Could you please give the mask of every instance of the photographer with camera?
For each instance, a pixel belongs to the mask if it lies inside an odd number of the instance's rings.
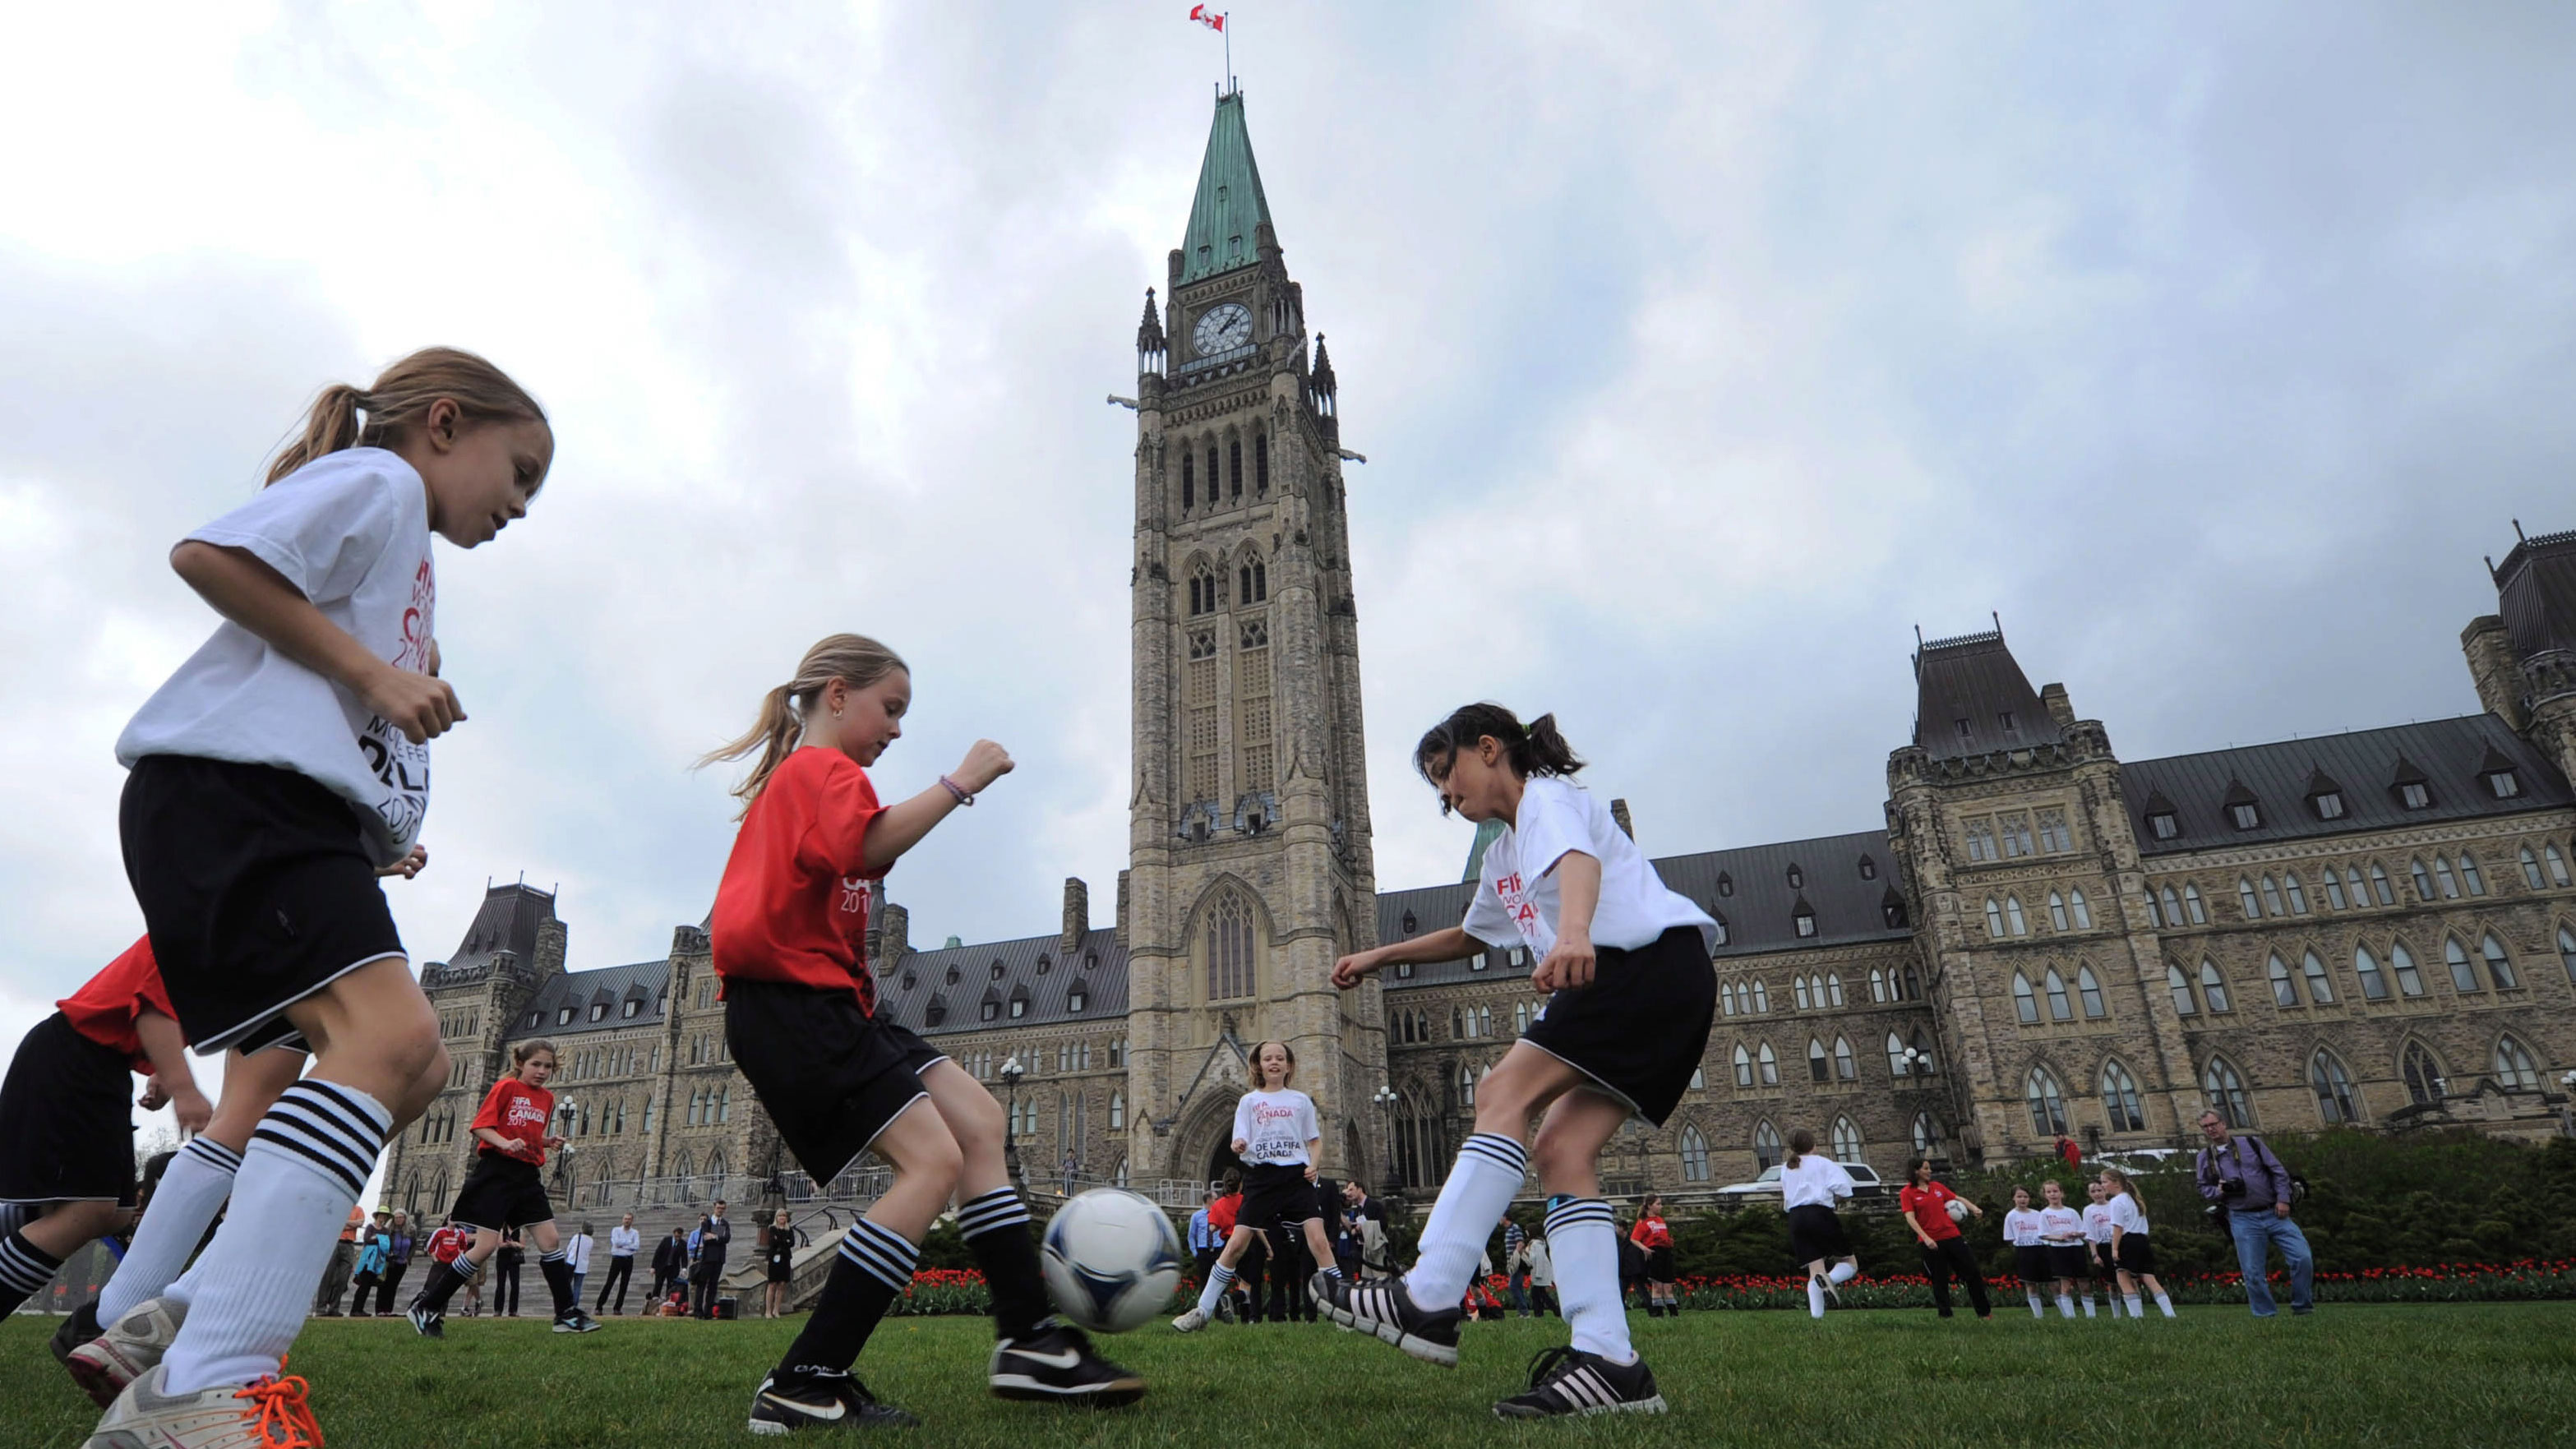
[[[2201,1195],[2210,1202],[2232,1235],[2253,1317],[2275,1317],[2277,1310],[2268,1280],[2268,1251],[2277,1243],[2291,1276],[2293,1315],[2313,1313],[2311,1250],[2301,1230],[2290,1218],[2298,1181],[2259,1137],[2234,1137],[2222,1115],[2208,1110],[2198,1121],[2206,1142],[2197,1159],[2196,1176]]]

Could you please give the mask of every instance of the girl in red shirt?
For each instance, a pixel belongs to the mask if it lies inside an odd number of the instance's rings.
[[[785,1143],[815,1181],[829,1181],[865,1150],[892,1165],[893,1182],[843,1240],[816,1312],[754,1396],[749,1428],[768,1435],[810,1426],[894,1426],[918,1421],[875,1400],[849,1371],[877,1323],[910,1281],[927,1228],[951,1204],[990,1289],[999,1341],[989,1368],[992,1392],[1006,1398],[1120,1405],[1142,1396],[1143,1380],[1093,1354],[1083,1334],[1053,1317],[1027,1212],[1005,1170],[1003,1111],[987,1088],[912,1031],[879,1016],[865,948],[871,887],[934,827],[1014,767],[1000,745],[979,740],[952,774],[897,805],[881,805],[867,771],[900,736],[913,691],[907,665],[880,642],[838,633],[809,649],[791,681],[769,691],[753,729],[701,763],[759,756],[737,793],[747,804],[711,913],[712,961],[721,983],[730,1052]]]
[[[1991,1319],[1991,1309],[1982,1275],[1958,1225],[1959,1217],[1971,1214],[1982,1218],[1982,1209],[1934,1179],[1931,1159],[1919,1156],[1909,1161],[1905,1186],[1900,1190],[1899,1205],[1905,1221],[1917,1238],[1939,1316],[1953,1316],[1948,1284],[1954,1271],[1965,1286],[1978,1318]]]
[[[446,1303],[504,1243],[504,1229],[519,1228],[539,1249],[541,1271],[551,1292],[555,1333],[588,1333],[602,1326],[579,1307],[570,1266],[540,1174],[547,1150],[561,1145],[564,1139],[550,1133],[555,1097],[544,1086],[558,1066],[552,1043],[539,1038],[519,1043],[513,1050],[513,1070],[496,1078],[469,1128],[478,1145],[476,1158],[450,1213],[452,1221],[474,1229],[474,1242],[440,1270],[433,1269],[406,1315],[419,1335],[442,1338]]]
[[[1629,1237],[1644,1254],[1648,1299],[1646,1310],[1649,1317],[1677,1316],[1679,1312],[1674,1283],[1672,1236],[1662,1213],[1661,1194],[1648,1193],[1641,1202]]]

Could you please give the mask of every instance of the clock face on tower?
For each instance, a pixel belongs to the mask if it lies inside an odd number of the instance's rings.
[[[1200,314],[1191,335],[1197,355],[1204,357],[1249,346],[1253,339],[1252,317],[1248,309],[1239,303],[1227,302]]]

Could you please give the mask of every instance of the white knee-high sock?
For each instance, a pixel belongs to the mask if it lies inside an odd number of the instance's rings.
[[[2176,1316],[2174,1308],[2167,1294],[2160,1291],[2153,1296],[2163,1316],[2171,1318]]]
[[[1622,1365],[1636,1361],[1618,1275],[1617,1229],[1608,1202],[1595,1198],[1562,1200],[1548,1214],[1546,1236],[1552,1256],[1561,1311],[1569,1325],[1573,1347]]]
[[[2140,1297],[2135,1294],[2123,1295],[2130,1317],[2134,1320],[2143,1319],[2143,1310]]]
[[[2088,1293],[2080,1299],[2083,1317],[2090,1319],[2096,1317],[2096,1307],[2092,1296]]]
[[[2029,1307],[2035,1318],[2044,1319],[2045,1315],[2045,1308],[2040,1294],[2035,1289],[2026,1289],[2026,1295]]]
[[[1812,1318],[1820,1319],[1825,1315],[1826,1301],[1823,1284],[1820,1280],[1811,1275],[1806,1282],[1806,1292]]]
[[[1829,1282],[1836,1286],[1847,1284],[1857,1276],[1859,1271],[1855,1262],[1843,1262],[1835,1265],[1826,1275]]]
[[[2055,1301],[2063,1318],[2071,1321],[2076,1316],[2071,1296],[2064,1294],[2055,1295]]]
[[[1236,1278],[1234,1270],[1220,1262],[1213,1265],[1198,1301],[1198,1311],[1206,1315],[1213,1316],[1219,1303]]]
[[[1469,1136],[1438,1196],[1420,1238],[1416,1264],[1405,1277],[1405,1287],[1416,1306],[1434,1312],[1456,1307],[1461,1301],[1487,1241],[1526,1177],[1527,1150],[1508,1136],[1481,1133]]]
[[[160,1295],[178,1275],[232,1189],[242,1155],[202,1135],[185,1144],[165,1170],[129,1248],[98,1297],[98,1322],[111,1324],[140,1303]]]
[[[164,1359],[165,1392],[186,1394],[274,1375],[300,1329],[342,1228],[392,1126],[391,1113],[369,1095],[345,1084],[308,1078],[289,1087],[258,1124],[233,1186],[234,1209],[191,1275],[196,1280],[188,1318]]]

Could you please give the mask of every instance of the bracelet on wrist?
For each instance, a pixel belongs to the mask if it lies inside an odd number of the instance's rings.
[[[972,807],[975,803],[975,796],[948,776],[944,774],[939,777],[938,783],[947,789],[960,807]]]

